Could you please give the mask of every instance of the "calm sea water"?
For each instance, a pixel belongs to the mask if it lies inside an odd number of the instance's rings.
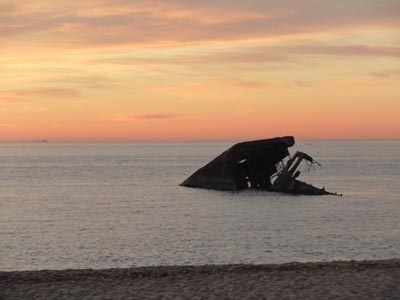
[[[225,192],[178,187],[180,182],[232,144],[227,142],[159,143],[0,143],[0,270],[95,268],[164,265],[187,265],[241,263],[279,263],[293,261],[319,261],[353,259],[378,259],[400,257],[400,141],[314,141],[298,142],[292,153],[297,149],[310,153],[323,166],[300,176],[307,182],[344,194],[344,197],[326,196],[290,196],[259,191]]]

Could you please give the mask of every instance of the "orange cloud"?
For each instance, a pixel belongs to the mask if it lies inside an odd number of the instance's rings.
[[[14,126],[14,124],[8,123],[0,123],[0,128],[10,128]]]
[[[0,104],[14,103],[19,102],[19,97],[15,93],[11,92],[0,91]]]

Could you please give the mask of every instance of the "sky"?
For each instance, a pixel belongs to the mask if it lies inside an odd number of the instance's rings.
[[[247,140],[292,135],[299,139],[400,139],[400,2],[396,0],[249,0],[245,1],[207,0],[100,0],[82,1],[60,0],[0,0],[0,141],[25,141],[46,139],[54,141],[202,140]]]

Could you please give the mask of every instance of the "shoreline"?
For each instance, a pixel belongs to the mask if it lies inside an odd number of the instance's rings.
[[[400,299],[400,258],[382,260],[344,261],[273,264],[254,265],[248,264],[192,266],[165,266],[99,269],[82,269],[0,272],[0,299],[94,299],[369,299]]]
[[[245,272],[260,271],[264,272],[283,271],[304,271],[338,269],[350,269],[389,268],[400,268],[400,258],[390,258],[392,259],[374,260],[360,260],[317,262],[293,262],[278,264],[243,264],[209,265],[165,266],[154,266],[138,267],[116,268],[94,269],[90,268],[82,269],[36,270],[10,271],[0,271],[0,284],[4,282],[41,282],[50,281],[54,282],[63,281],[77,281],[83,279],[87,280],[95,278],[104,280],[108,279],[137,278],[160,278],[169,276],[211,274],[233,272]]]

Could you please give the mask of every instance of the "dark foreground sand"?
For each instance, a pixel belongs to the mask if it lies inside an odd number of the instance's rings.
[[[157,267],[93,270],[30,271],[16,272],[0,272],[0,300],[11,299],[364,299],[370,300],[383,299],[400,299],[400,258],[391,260],[318,263],[294,263],[279,265],[235,265],[191,267]]]

